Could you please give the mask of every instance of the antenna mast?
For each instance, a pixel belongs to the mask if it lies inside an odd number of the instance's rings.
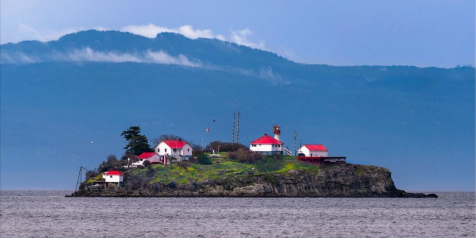
[[[295,157],[297,154],[297,150],[296,146],[297,134],[295,130],[294,132],[294,153]]]
[[[238,145],[239,143],[239,130],[240,118],[240,114],[238,111],[237,116],[237,137],[236,141]]]
[[[232,142],[234,145],[235,141],[235,117],[236,113],[233,113],[233,119],[232,134]]]

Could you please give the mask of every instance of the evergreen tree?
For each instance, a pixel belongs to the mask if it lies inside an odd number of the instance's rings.
[[[127,130],[122,132],[121,136],[123,136],[128,142],[128,144],[123,148],[127,150],[126,151],[126,152],[138,155],[142,154],[144,152],[152,152],[153,150],[150,146],[148,142],[148,140],[145,135],[141,135],[140,132],[141,132],[140,127],[136,126],[132,126]]]

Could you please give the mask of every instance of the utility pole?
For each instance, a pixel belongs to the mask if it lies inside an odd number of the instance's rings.
[[[237,139],[236,141],[238,145],[239,143],[239,132],[240,118],[240,112],[238,112],[237,117]]]
[[[297,134],[295,130],[294,132],[294,153],[295,157],[297,154],[297,150],[296,146]]]
[[[232,134],[232,142],[234,145],[235,141],[235,114],[237,113],[233,113],[233,119]]]

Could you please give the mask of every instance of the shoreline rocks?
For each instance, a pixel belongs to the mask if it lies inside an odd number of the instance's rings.
[[[67,197],[343,197],[366,198],[372,197],[415,198],[437,198],[436,194],[408,193],[396,188],[391,177],[391,173],[388,169],[381,167],[346,164],[322,167],[316,174],[309,171],[299,171],[293,170],[282,173],[272,173],[252,175],[239,175],[207,180],[185,184],[174,184],[151,183],[146,179],[132,182],[125,180],[122,187],[112,186],[104,190],[89,190],[85,187]]]

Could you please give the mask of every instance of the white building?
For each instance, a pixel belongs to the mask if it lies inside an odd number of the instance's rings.
[[[143,165],[144,161],[148,161],[152,164],[163,163],[163,156],[161,156],[158,154],[154,152],[144,152],[140,155],[136,156],[138,160],[137,162],[132,163],[132,167],[141,166]]]
[[[118,171],[108,171],[103,173],[103,178],[104,178],[106,183],[122,183],[123,181],[123,173],[122,173]]]
[[[306,144],[302,146],[301,147],[298,152],[298,155],[303,155],[306,157],[328,157],[328,149],[322,144]]]
[[[271,155],[278,154],[283,155],[284,143],[266,134],[265,135],[255,140],[250,143],[250,150],[256,152],[258,152],[264,155]]]
[[[188,158],[192,156],[192,148],[190,144],[185,141],[181,140],[163,140],[155,146],[154,150],[158,155],[162,156],[166,155],[179,160],[188,160]],[[167,163],[171,163],[168,160]]]

